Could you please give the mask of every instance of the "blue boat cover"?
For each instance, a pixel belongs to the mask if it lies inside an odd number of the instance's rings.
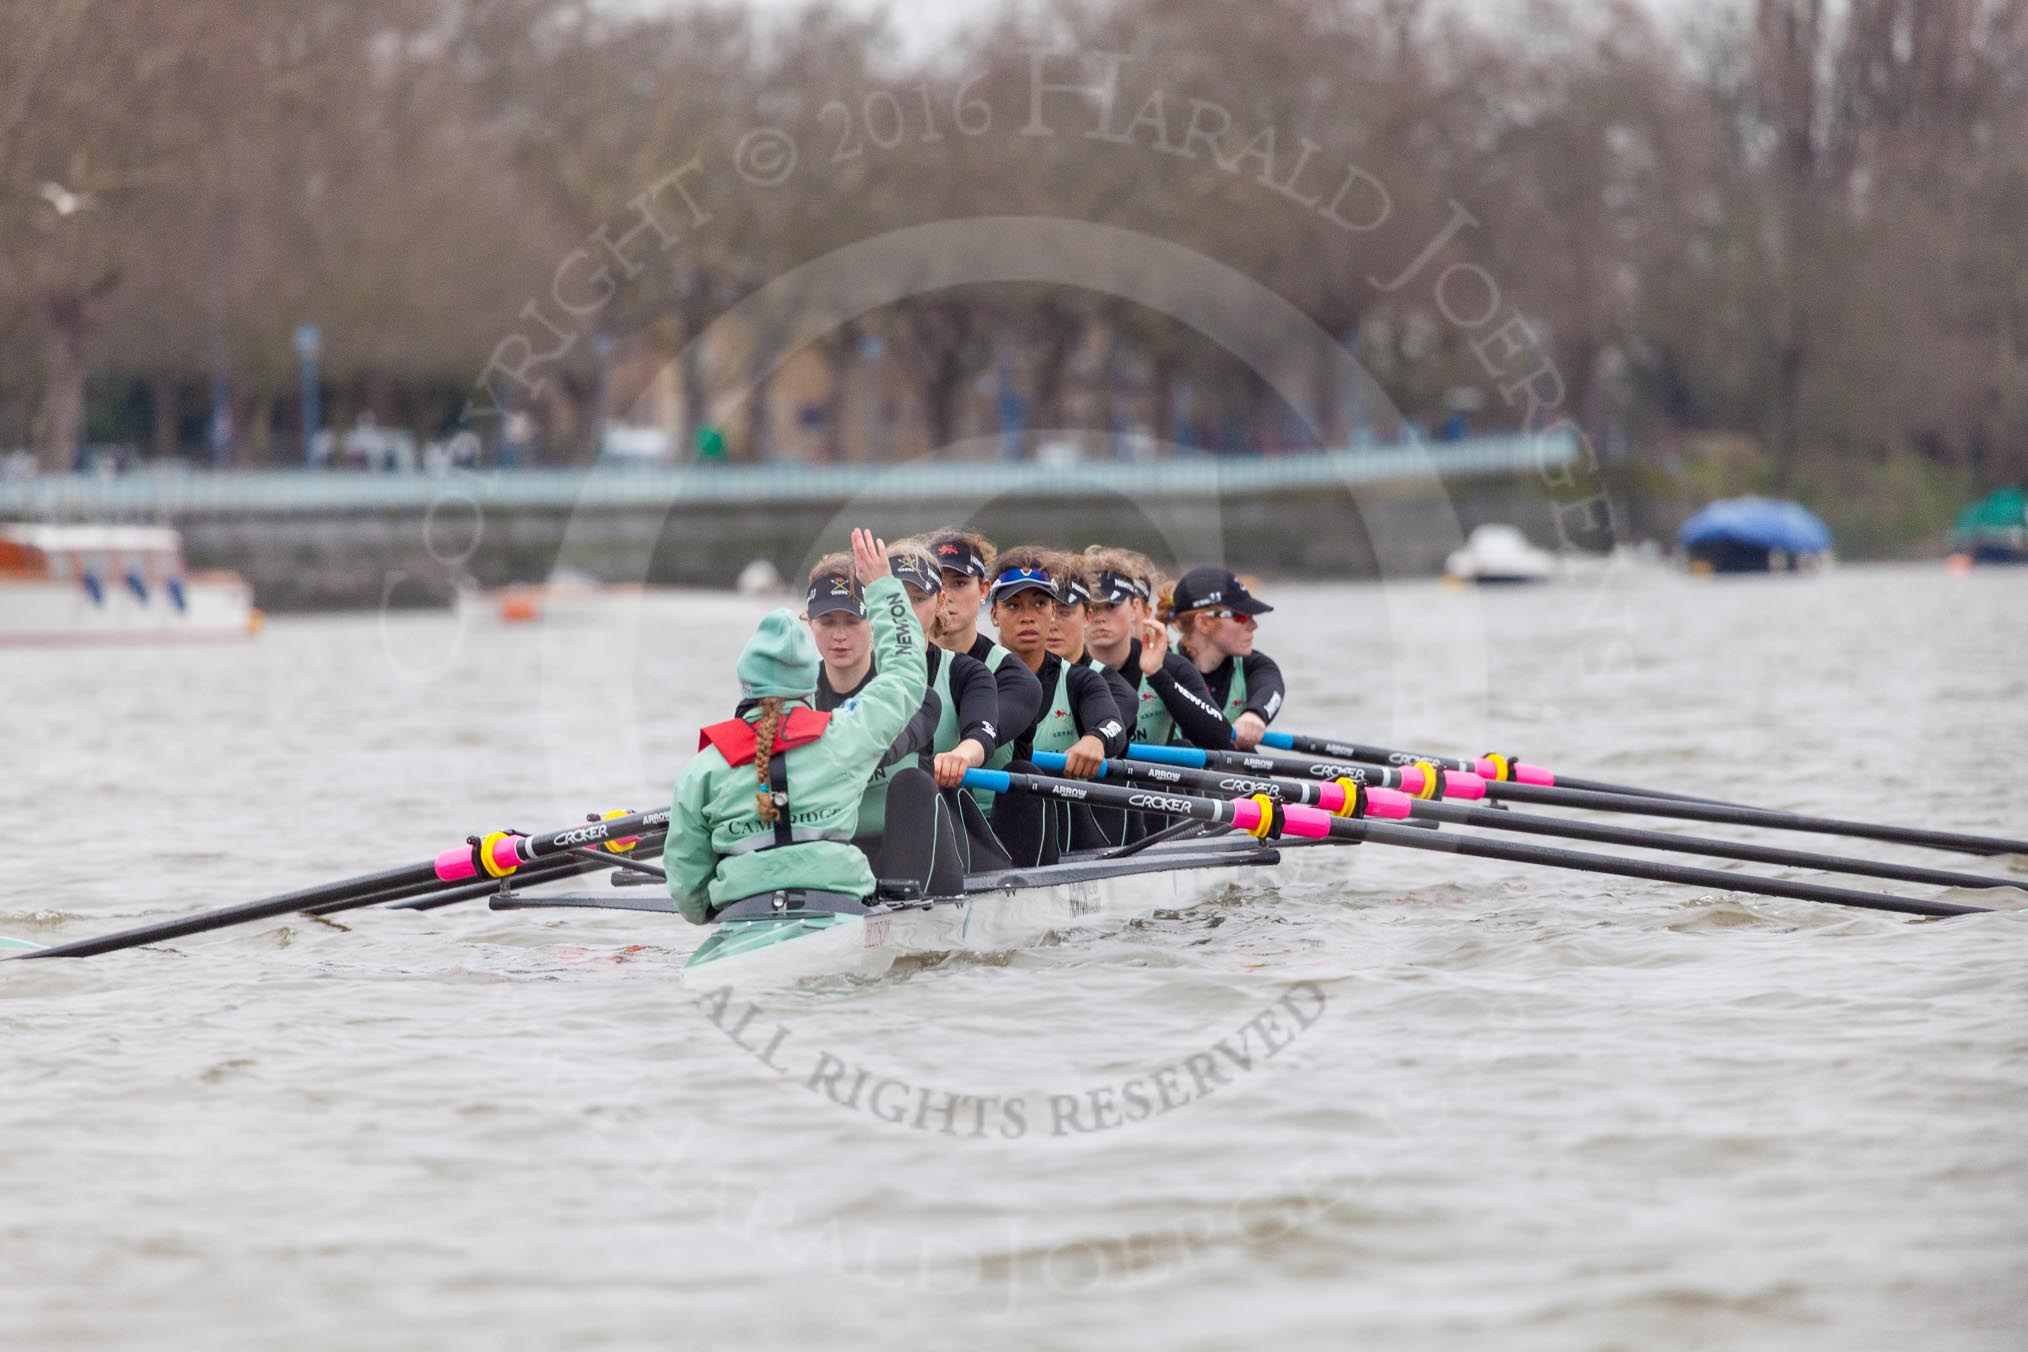
[[[1730,541],[1760,549],[1779,549],[1797,557],[1829,552],[1833,542],[1829,530],[1819,518],[1796,502],[1755,497],[1742,497],[1714,502],[1688,519],[1678,531],[1677,546],[1684,549],[1700,544]]]

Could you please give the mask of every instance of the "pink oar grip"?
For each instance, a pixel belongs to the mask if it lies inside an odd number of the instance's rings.
[[[472,848],[468,845],[445,850],[436,857],[435,864],[436,877],[445,882],[461,881],[476,876],[477,871],[473,865]]]
[[[1235,799],[1229,801],[1232,812],[1232,825],[1242,831],[1255,832],[1258,828],[1262,819],[1260,805],[1251,799]]]
[[[1486,793],[1486,780],[1478,774],[1458,771],[1445,771],[1445,793],[1447,797],[1470,799],[1483,799]]]
[[[1367,815],[1372,817],[1406,819],[1411,815],[1411,805],[1414,800],[1409,794],[1394,790],[1372,787],[1367,790]]]
[[[434,870],[441,881],[460,881],[476,877],[479,871],[474,864],[472,846],[444,850],[434,860]],[[526,837],[509,834],[502,834],[490,840],[489,857],[496,871],[496,876],[512,873],[520,865],[519,845]]]
[[[1554,786],[1554,773],[1543,767],[1511,759],[1508,764],[1509,778],[1512,782],[1545,786]],[[1481,757],[1476,764],[1476,772],[1485,779],[1497,781],[1501,779],[1498,765],[1489,757]]]
[[[1327,812],[1334,814],[1340,814],[1345,805],[1347,796],[1343,787],[1335,782],[1321,782],[1317,785],[1318,791],[1318,807]]]
[[[1331,833],[1332,813],[1316,807],[1292,804],[1284,807],[1284,834],[1308,838],[1327,838]]]

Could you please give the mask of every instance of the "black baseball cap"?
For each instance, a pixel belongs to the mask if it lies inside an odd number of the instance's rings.
[[[889,555],[889,566],[893,576],[927,594],[941,593],[943,586],[940,570],[933,568],[925,570],[919,564],[916,556],[905,554]]]
[[[1252,596],[1236,575],[1227,569],[1206,566],[1190,570],[1174,585],[1171,607],[1176,614],[1219,606],[1240,615],[1260,615],[1274,610],[1272,606]]]
[[[959,536],[942,536],[931,542],[929,548],[941,569],[959,572],[972,577],[983,578],[988,575],[985,561],[966,539]]]
[[[1058,585],[1045,569],[1038,568],[1011,568],[1002,572],[993,582],[989,592],[990,600],[996,602],[1019,592],[1027,590],[1040,590],[1046,593],[1053,599],[1062,599]]]
[[[811,619],[835,611],[847,611],[860,618],[866,618],[868,614],[862,590],[854,577],[838,573],[826,573],[812,580],[806,599],[806,616]]]
[[[1120,604],[1144,597],[1146,593],[1135,579],[1125,574],[1103,569],[1095,575],[1092,602],[1099,604]]]
[[[1056,592],[1058,603],[1066,605],[1089,605],[1092,598],[1091,592],[1084,582],[1075,578],[1066,576],[1058,581]]]

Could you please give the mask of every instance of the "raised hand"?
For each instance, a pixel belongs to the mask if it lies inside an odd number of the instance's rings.
[[[869,529],[855,528],[852,533],[852,551],[856,573],[863,587],[891,574],[885,541],[877,538]]]
[[[1152,619],[1141,621],[1141,637],[1140,670],[1144,676],[1151,676],[1160,671],[1169,649],[1169,637],[1166,625]]]

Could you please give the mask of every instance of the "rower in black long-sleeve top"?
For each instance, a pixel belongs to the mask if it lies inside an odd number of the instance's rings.
[[[979,744],[989,758],[997,747],[1000,721],[998,691],[993,671],[968,654],[952,653],[931,645],[928,652],[932,693],[949,694],[942,707],[946,715],[940,722],[934,750],[941,752],[953,750],[959,742],[969,739]]]
[[[1233,746],[1232,728],[1209,693],[1193,661],[1170,646],[1167,628],[1154,621],[1152,601],[1158,580],[1152,562],[1135,551],[1094,547],[1085,553],[1092,589],[1085,637],[1090,652],[1132,690],[1133,741],[1155,745],[1186,744],[1221,750]]]
[[[1233,744],[1244,751],[1253,749],[1283,706],[1285,688],[1278,664],[1255,649],[1256,617],[1274,609],[1253,596],[1245,582],[1224,568],[1205,567],[1191,570],[1178,580],[1158,611],[1159,617],[1176,625],[1181,635],[1180,645],[1204,678],[1209,693],[1233,727]]]
[[[1012,660],[1008,650],[980,634],[965,651],[967,655],[987,669],[995,686],[999,728],[998,739],[1003,746],[1011,736],[1010,730],[1031,725],[1040,714],[1044,698],[1044,689],[1039,679],[1021,662]]]
[[[1088,645],[1095,579],[1084,558],[1073,555],[1059,557],[1052,563],[1058,595],[1046,645],[1050,653],[1067,665],[1097,673],[1105,681],[1130,742],[1141,705],[1136,683],[1093,655]],[[1137,833],[1135,815],[1115,807],[1091,807],[1091,822],[1108,845],[1121,845]],[[1107,757],[1115,757],[1126,749],[1123,745],[1118,751],[1108,749]]]
[[[1131,723],[1097,665],[1049,651],[1061,611],[1068,606],[1082,614],[1083,600],[1068,579],[1081,571],[1061,554],[1027,547],[1002,555],[990,594],[992,617],[1004,647],[1037,677],[1044,699],[1036,719],[1018,731],[1005,730],[1015,740],[1009,768],[1021,771],[1035,751],[1063,755],[1064,773],[1073,778],[1091,778],[1104,760],[1124,753],[1131,735]],[[1119,841],[1120,830],[1104,831],[1088,807],[1018,794],[997,797],[991,814],[994,830],[1018,866],[1048,862],[1067,850],[1099,848]],[[1081,624],[1073,646],[1082,654]]]
[[[1228,717],[1235,719],[1245,713],[1252,712],[1269,724],[1281,708],[1285,694],[1285,685],[1278,664],[1264,653],[1250,652],[1229,657],[1201,675],[1208,694]]]
[[[986,768],[1003,769],[1011,762],[1014,733],[1034,723],[1044,694],[1031,669],[978,631],[978,618],[984,599],[988,570],[997,555],[992,544],[975,531],[954,527],[931,533],[923,545],[941,576],[932,639],[938,646],[982,663],[990,671],[995,687],[994,741],[982,763]],[[947,788],[958,782],[960,761],[955,756],[939,756],[937,782]],[[992,793],[970,790],[981,826],[993,803]]]
[[[1141,680],[1135,696],[1137,717],[1134,741],[1154,745],[1185,744],[1207,749],[1229,749],[1233,743],[1233,728],[1208,689],[1205,678],[1188,658],[1169,648],[1165,629],[1151,621],[1147,629],[1152,647],[1138,638],[1130,640],[1125,658],[1115,672],[1123,683],[1131,675]],[[1150,671],[1149,653],[1156,664]]]
[[[1001,752],[999,689],[993,670],[970,654],[932,644],[928,646],[929,692],[940,700],[940,714],[931,739],[929,763],[938,800],[938,817],[950,828],[952,847],[963,873],[1005,868],[1010,863],[970,792],[961,787],[965,772],[982,767]],[[910,603],[927,633],[935,634],[948,616],[945,579],[951,577],[925,541],[903,541],[896,544],[889,563],[895,576],[903,581]],[[1032,685],[1033,675],[1010,660],[1006,664]]]
[[[1014,759],[1027,761],[1036,750],[1067,754],[1079,742],[1089,737],[1097,742],[1104,758],[1123,756],[1132,736],[1113,686],[1099,670],[1088,662],[1067,661],[1052,653],[1045,655],[1037,676],[1042,688],[1052,693],[1039,717],[1015,740]]]

